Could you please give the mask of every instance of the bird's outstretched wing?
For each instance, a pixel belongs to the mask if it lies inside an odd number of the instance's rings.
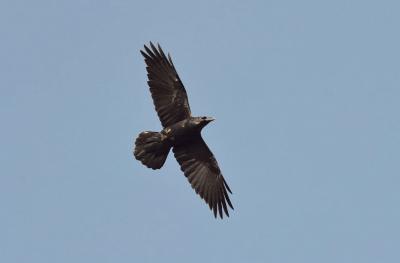
[[[219,212],[220,217],[223,218],[223,209],[228,218],[229,216],[227,204],[233,209],[233,207],[227,192],[232,193],[222,175],[215,158],[202,138],[200,134],[193,137],[191,141],[182,145],[173,147],[173,150],[175,157],[180,165],[182,170],[190,183],[192,187],[209,206],[211,210],[213,210],[215,218],[217,216],[217,212]]]
[[[150,48],[145,45],[144,47],[144,51],[140,51],[144,57],[148,74],[148,82],[156,110],[160,120],[164,128],[190,117],[191,113],[188,101],[187,93],[176,71],[170,55],[166,56],[160,46],[160,45],[156,48],[150,41]]]

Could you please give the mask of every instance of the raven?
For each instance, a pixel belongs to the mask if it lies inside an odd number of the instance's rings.
[[[227,205],[233,209],[228,193],[232,193],[221,172],[214,156],[201,136],[201,130],[214,119],[210,117],[192,117],[185,88],[178,75],[169,53],[165,55],[159,44],[157,44],[157,49],[150,41],[150,47],[144,46],[144,51],[140,50],[145,60],[149,85],[155,108],[164,129],[160,132],[147,131],[140,133],[135,142],[134,157],[146,166],[153,169],[160,169],[165,162],[171,148],[184,174],[197,194],[208,204],[216,218],[218,212],[221,219],[223,218],[223,210],[228,218],[229,216]]]

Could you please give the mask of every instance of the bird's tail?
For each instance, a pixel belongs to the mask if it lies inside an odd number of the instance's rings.
[[[134,153],[135,158],[140,161],[146,166],[153,169],[160,169],[165,162],[171,147],[168,143],[162,141],[162,134],[158,132],[146,131],[141,133],[140,133],[138,137],[135,142],[135,146]]]

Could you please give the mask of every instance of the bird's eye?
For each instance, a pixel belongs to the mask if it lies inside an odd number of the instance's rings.
[[[206,120],[208,118],[206,117],[202,117],[203,120]]]

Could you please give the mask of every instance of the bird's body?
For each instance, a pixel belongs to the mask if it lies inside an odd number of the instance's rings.
[[[192,117],[178,122],[162,130],[161,133],[165,136],[165,140],[167,140],[172,146],[176,146],[180,144],[183,144],[190,140],[195,136],[199,136],[202,128],[210,122],[215,119],[208,117]]]
[[[159,169],[163,166],[171,148],[182,170],[194,189],[206,202],[213,211],[215,216],[219,213],[220,217],[223,217],[222,209],[228,217],[229,215],[227,207],[233,208],[227,192],[231,192],[221,173],[217,162],[214,156],[201,136],[201,130],[214,119],[209,117],[192,117],[191,114],[186,91],[175,69],[170,56],[166,57],[159,45],[157,49],[150,41],[151,50],[146,46],[144,46],[146,53],[141,51],[147,65],[149,81],[148,82],[155,106],[157,112],[164,129],[160,132],[147,131],[140,133],[135,142],[134,157],[148,167],[154,169]]]

